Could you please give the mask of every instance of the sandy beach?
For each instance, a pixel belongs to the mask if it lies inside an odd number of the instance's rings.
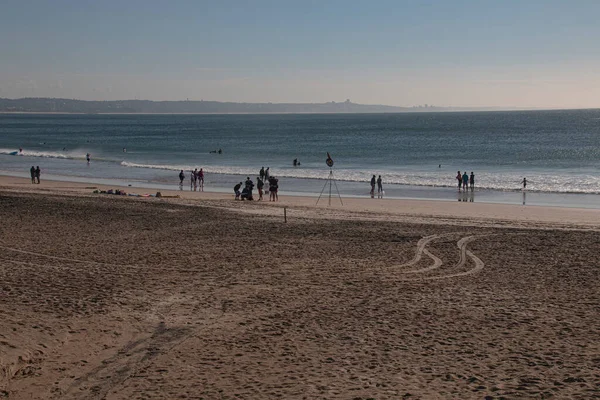
[[[308,197],[282,197],[279,203],[233,201],[233,194],[160,191],[167,199],[93,194],[93,188],[108,189],[99,185],[44,181],[36,186],[23,179],[0,176],[0,399],[425,399],[600,398],[600,210],[410,200],[344,199],[344,206]],[[140,189],[123,188],[137,194],[148,193]]]

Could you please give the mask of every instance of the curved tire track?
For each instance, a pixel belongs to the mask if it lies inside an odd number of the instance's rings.
[[[402,279],[405,281],[413,281],[434,280],[447,279],[456,277],[472,275],[480,271],[484,268],[484,262],[467,248],[468,243],[473,241],[480,237],[489,235],[472,235],[461,238],[456,244],[460,252],[460,257],[458,263],[451,269],[460,269],[465,266],[469,258],[474,262],[475,266],[471,269],[466,271],[449,274],[433,276],[427,276],[411,279]],[[418,263],[424,254],[433,260],[433,264],[427,267],[415,270],[403,271],[402,274],[408,274],[425,273],[440,268],[443,264],[443,260],[431,253],[426,247],[433,240],[443,237],[457,235],[457,233],[452,233],[448,234],[427,236],[421,239],[417,244],[417,251],[412,260],[407,263],[401,265],[398,267],[406,267],[414,265]]]

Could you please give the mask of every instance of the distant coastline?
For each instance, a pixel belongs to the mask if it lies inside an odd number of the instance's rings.
[[[80,100],[57,98],[26,98],[14,99],[0,98],[0,113],[5,114],[148,114],[325,114],[348,113],[394,113],[429,112],[486,111],[497,111],[528,110],[524,108],[498,108],[488,107],[474,108],[425,106],[402,107],[383,105],[370,105],[353,103],[349,100],[342,102],[314,103],[247,103],[204,101],[188,101],[115,100],[109,101],[102,101]]]

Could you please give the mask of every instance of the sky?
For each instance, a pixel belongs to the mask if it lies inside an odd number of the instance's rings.
[[[207,100],[245,102],[321,102],[350,100],[355,103],[411,106],[424,104],[460,107],[600,108],[600,0],[381,0],[320,0],[172,1],[160,0],[2,0],[0,16],[0,98],[53,97],[93,100],[147,99],[152,100]]]

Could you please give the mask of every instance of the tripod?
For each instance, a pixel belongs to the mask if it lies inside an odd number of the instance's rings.
[[[329,184],[329,188],[328,203],[329,207],[331,204],[332,188],[332,184],[335,185],[336,190],[341,204],[343,207],[343,204],[336,181],[333,175],[333,171],[330,167],[330,172],[328,177],[318,198],[316,204],[317,205],[324,191],[328,184]]]

